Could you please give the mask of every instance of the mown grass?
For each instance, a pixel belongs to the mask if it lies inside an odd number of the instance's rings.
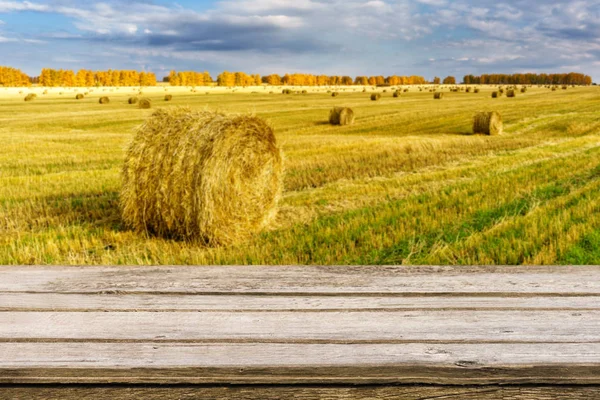
[[[111,104],[99,105],[93,94],[80,101],[51,94],[26,104],[19,95],[0,95],[0,264],[596,264],[600,263],[600,119],[596,111],[600,105],[600,89],[580,88],[555,92],[534,88],[514,99],[490,99],[490,88],[477,93],[446,93],[443,101],[433,101],[431,93],[414,91],[395,98],[387,92],[379,102],[370,102],[368,93],[344,91],[335,99],[323,91],[301,95],[227,93],[215,91],[208,95],[170,89],[174,101],[165,104],[162,89],[144,91],[154,102],[154,107],[188,106],[234,112],[252,112],[271,121],[286,156],[285,190],[278,218],[271,228],[248,242],[226,248],[206,248],[194,243],[166,240],[132,232],[121,221],[118,203],[121,165],[125,148],[136,127],[152,112],[128,105],[126,92],[110,93]],[[497,110],[503,115],[506,134],[498,137],[470,136],[472,115],[481,110]],[[327,124],[328,110],[334,105],[351,106],[358,116],[353,126],[334,127]]]

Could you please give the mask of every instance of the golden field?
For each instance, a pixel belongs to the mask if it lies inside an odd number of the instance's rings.
[[[0,264],[600,264],[600,90],[596,86],[555,91],[534,87],[514,98],[491,99],[492,87],[482,86],[480,93],[444,93],[443,100],[434,100],[427,87],[421,93],[416,87],[394,99],[389,88],[379,101],[370,101],[370,93],[385,90],[359,87],[331,88],[292,88],[308,94],[283,95],[279,87],[252,87],[235,89],[198,87],[196,93],[185,87],[158,87],[141,89],[153,102],[152,108],[185,106],[236,113],[252,113],[266,119],[273,127],[285,155],[284,191],[277,219],[267,231],[245,243],[227,247],[206,248],[196,243],[168,240],[135,233],[122,224],[119,207],[120,175],[125,150],[138,125],[154,111],[127,104],[127,99],[139,91],[131,88],[97,88],[82,100],[75,100],[75,94],[87,89],[0,88]],[[500,111],[504,121],[503,136],[472,135],[472,117],[478,111]],[[352,107],[357,118],[352,126],[336,127],[328,124],[329,111],[334,106]],[[23,102],[27,93],[38,93],[36,101]],[[110,96],[110,104],[98,104],[99,96]],[[333,99],[326,90],[336,90],[341,94]],[[164,102],[164,94],[173,94],[173,101]]]

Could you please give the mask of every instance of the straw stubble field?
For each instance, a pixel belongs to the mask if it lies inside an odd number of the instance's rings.
[[[167,88],[173,99],[165,103],[165,88],[143,89],[143,96],[152,99],[152,108],[186,106],[193,109],[255,114],[270,122],[285,156],[284,190],[275,222],[266,231],[248,241],[227,247],[204,247],[198,243],[157,238],[132,231],[123,224],[119,210],[120,174],[126,150],[135,130],[154,111],[127,104],[134,92],[130,89],[96,91],[77,101],[73,90],[53,88],[44,96],[41,89],[0,89],[0,264],[541,264],[600,264],[600,90],[596,88],[572,88],[555,91],[535,87],[512,98],[491,99],[492,87],[482,87],[479,93],[444,93],[444,98],[434,101],[432,92],[413,89],[395,99],[389,89],[378,102],[371,101],[371,88],[340,88],[338,97],[306,87],[307,94],[282,95],[278,88],[248,88],[244,90]],[[504,121],[504,134],[499,136],[471,135],[473,115],[479,111],[499,111]],[[356,117],[354,125],[334,126],[327,123],[332,106],[352,107]],[[29,91],[39,95],[31,103],[22,100]],[[111,97],[109,104],[98,104],[101,96]]]

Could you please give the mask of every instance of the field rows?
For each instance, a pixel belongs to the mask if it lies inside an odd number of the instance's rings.
[[[478,94],[450,93],[441,101],[434,101],[430,92],[410,92],[395,100],[389,92],[378,102],[369,101],[368,93],[343,92],[335,100],[325,93],[298,95],[236,93],[196,94],[175,92],[172,103],[160,103],[160,93],[154,94],[154,107],[186,106],[236,112],[251,112],[267,119],[274,127],[286,158],[285,190],[278,217],[271,228],[246,243],[227,248],[203,248],[197,244],[165,240],[133,233],[121,223],[118,201],[120,170],[126,146],[138,124],[152,112],[126,105],[127,95],[111,93],[111,104],[101,106],[92,98],[79,102],[52,94],[29,104],[14,96],[0,96],[0,264],[423,264],[600,264],[600,121],[597,110],[600,105],[600,92],[593,87],[554,92],[535,88],[515,99],[491,99],[487,89]],[[470,136],[472,115],[481,110],[497,110],[503,115],[506,134],[496,137]],[[354,125],[345,128],[327,125],[328,110],[334,105],[352,106],[358,116]]]

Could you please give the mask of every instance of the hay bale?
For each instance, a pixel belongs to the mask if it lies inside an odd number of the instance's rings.
[[[23,98],[25,99],[23,100],[27,102],[35,100],[37,97],[37,95],[33,93],[31,93],[25,96],[27,97]]]
[[[434,94],[434,99],[442,99],[443,97],[443,93],[441,92],[437,92],[435,93]]]
[[[527,91],[527,87],[523,87],[520,89],[521,93],[526,93]]]
[[[137,97],[133,96],[135,97],[130,97],[128,100],[128,104],[133,105],[133,104],[137,104],[139,100],[138,97]]]
[[[503,124],[501,116],[499,113],[494,111],[495,112],[481,112],[477,113],[474,117],[473,127],[473,131],[475,134],[480,133],[488,135],[498,135],[502,134],[503,130]]]
[[[199,241],[210,246],[232,244],[249,238],[264,228],[275,216],[277,203],[282,191],[282,154],[277,146],[273,129],[263,120],[254,116],[239,116],[180,108],[157,110],[138,130],[127,152],[123,169],[123,188],[121,194],[122,217],[125,223],[140,232],[147,232],[164,237]]]
[[[147,109],[151,108],[152,104],[151,100],[148,98],[140,98],[138,102],[138,107],[141,109]]]
[[[480,89],[478,88],[474,88],[474,93],[476,94],[480,92]]]
[[[377,101],[381,98],[381,94],[377,93],[372,93],[370,99],[373,101]]]
[[[563,85],[562,88],[562,90],[567,90],[568,88],[568,86],[567,85]]]
[[[513,89],[509,89],[508,91],[507,89],[506,96],[510,98],[516,97],[516,91]]]
[[[282,94],[288,94],[288,95],[293,93],[291,89],[284,89],[282,92]]]
[[[164,100],[167,101],[167,102],[172,100],[173,96],[169,94],[170,95],[165,95]]]
[[[400,91],[396,91],[393,93],[393,97],[396,98],[400,97],[401,95]]]
[[[77,94],[75,98],[77,99],[75,100],[79,100],[84,99],[84,95],[82,94]]]
[[[340,95],[339,94],[338,92],[333,92],[332,95],[332,97],[336,97]]]
[[[335,125],[349,125],[353,124],[355,118],[354,113],[352,109],[347,107],[335,107],[330,110],[329,120],[330,124]]]
[[[110,99],[108,97],[104,96],[100,98],[99,101],[100,104],[106,104],[110,103]]]
[[[494,91],[493,93],[492,91],[492,98],[496,98],[500,97],[500,93],[498,91]]]

